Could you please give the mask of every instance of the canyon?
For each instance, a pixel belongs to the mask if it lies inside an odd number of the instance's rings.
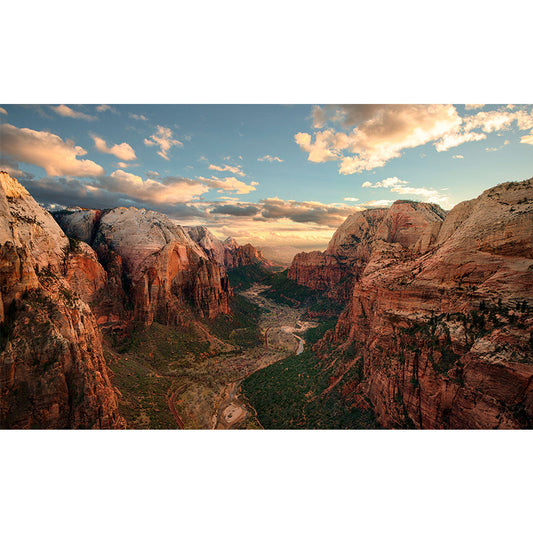
[[[417,428],[516,428],[533,426],[533,203],[533,178],[519,183],[505,183],[487,190],[476,199],[460,203],[448,213],[433,204],[399,201],[387,209],[368,210],[349,216],[333,237],[326,251],[296,255],[287,276],[298,284],[323,292],[346,305],[336,324],[312,349],[333,372],[325,394],[337,388],[347,404],[372,411],[381,427]]]
[[[388,207],[364,210],[350,214],[335,232],[326,250],[296,254],[286,272],[272,273],[273,264],[250,244],[240,245],[233,239],[220,240],[204,226],[181,226],[159,212],[136,208],[44,210],[18,181],[5,172],[0,173],[0,428],[146,428],[151,427],[218,428],[297,427],[472,428],[533,428],[533,179],[498,185],[446,212],[436,204],[403,200]],[[279,402],[292,404],[292,411]]]

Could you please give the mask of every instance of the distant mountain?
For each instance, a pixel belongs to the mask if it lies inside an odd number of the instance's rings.
[[[314,347],[315,352],[333,368],[335,377],[322,394],[340,394],[349,406],[370,409],[383,427],[446,428],[533,428],[533,178],[519,183],[506,183],[488,190],[475,199],[458,204],[448,214],[435,205],[415,202],[397,202],[387,209],[368,210],[350,216],[334,235],[326,251],[297,254],[288,272],[289,280],[323,292],[346,304],[336,325]]]
[[[271,266],[271,262],[265,259],[260,251],[250,244],[243,245],[239,245],[236,240],[230,237],[222,241],[217,238],[204,226],[187,226],[183,228],[188,232],[191,239],[199,245],[204,250],[208,257],[215,261],[227,270],[255,264],[260,264],[267,268]]]

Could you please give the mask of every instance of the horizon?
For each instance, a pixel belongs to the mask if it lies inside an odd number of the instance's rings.
[[[204,225],[218,238],[234,237],[241,245],[247,242],[271,254],[325,249],[334,232],[347,216],[362,209],[391,206],[396,199],[435,203],[448,210],[461,201],[471,199],[499,183],[529,179],[533,151],[533,105],[434,104],[340,105],[68,105],[0,105],[1,167],[22,183],[40,204],[50,210],[77,207],[95,209],[134,207],[160,211],[182,226]]]

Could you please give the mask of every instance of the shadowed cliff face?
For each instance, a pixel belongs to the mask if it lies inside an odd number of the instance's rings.
[[[533,189],[531,179],[523,182],[503,184],[487,191],[476,199],[457,205],[447,216],[434,205],[409,203],[394,204],[390,209],[353,215],[339,228],[326,252],[307,261],[305,255],[296,258],[291,268],[291,278],[307,286],[320,278],[306,278],[306,272],[319,271],[325,290],[330,292],[350,274],[353,278],[346,308],[334,329],[315,346],[315,350],[335,366],[337,379],[331,387],[357,362],[363,369],[363,376],[341,390],[347,402],[362,406],[372,406],[380,424],[386,427],[449,428],[512,428],[533,426]],[[329,274],[323,274],[327,269],[325,258],[335,263]],[[354,353],[350,360],[339,355]],[[312,265],[319,262],[323,271]]]
[[[209,318],[229,312],[228,299],[231,294],[227,278],[217,262],[208,256],[202,247],[192,240],[186,231],[160,213],[132,208],[117,208],[106,211],[85,210],[54,215],[61,226],[69,236],[89,243],[95,251],[107,274],[105,293],[94,306],[98,322],[108,329],[120,328],[131,319],[149,326],[155,319],[164,324],[175,324],[180,322],[186,314],[193,311]]]
[[[105,276],[95,257],[86,250],[71,250],[68,239],[47,211],[41,208],[21,185],[4,172],[0,172],[0,428],[124,428],[125,422],[118,414],[118,405],[115,391],[110,382],[103,356],[100,336],[95,319],[85,299],[94,284],[95,288],[103,283]],[[92,272],[92,278],[81,281],[73,274],[83,262],[85,270]]]

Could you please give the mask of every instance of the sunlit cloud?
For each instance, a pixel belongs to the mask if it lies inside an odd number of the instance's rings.
[[[144,140],[145,145],[150,146],[154,146],[158,145],[161,149],[156,153],[165,159],[169,160],[168,152],[173,146],[177,146],[182,147],[183,143],[176,139],[173,139],[173,134],[171,129],[158,125],[155,133],[148,138]]]
[[[441,152],[468,142],[480,141],[487,138],[487,133],[508,130],[514,122],[518,129],[533,129],[533,114],[523,109],[516,110],[507,108],[496,111],[482,111],[462,118],[453,105],[365,105],[315,106],[312,114],[314,133],[300,132],[294,136],[295,141],[308,156],[309,161],[319,163],[330,161],[339,161],[339,174],[354,174],[385,166],[388,161],[400,157],[406,149],[413,148],[432,142],[436,150]],[[470,109],[476,109],[483,106],[470,106]]]
[[[114,155],[116,157],[125,161],[130,161],[136,159],[136,155],[134,149],[130,145],[126,143],[116,144],[110,147],[108,147],[105,140],[95,135],[91,135],[95,143],[95,146],[97,150],[103,153]]]
[[[345,196],[344,201],[355,202],[359,201],[359,199],[354,197],[346,197]]]
[[[246,174],[242,171],[242,167],[241,165],[231,166],[229,165],[219,166],[212,164],[210,164],[208,168],[211,170],[213,170],[221,172],[229,172],[236,175],[241,177],[245,177]]]
[[[197,179],[211,188],[218,189],[219,191],[234,191],[238,194],[247,194],[255,190],[259,182],[252,181],[249,185],[243,182],[234,177],[218,178],[214,176],[207,178],[199,176]]]
[[[90,121],[96,120],[96,117],[80,112],[74,110],[70,107],[66,105],[60,105],[58,106],[50,106],[52,110],[61,116],[76,119],[80,119]]]
[[[99,105],[96,107],[96,111],[100,113],[108,111],[114,114],[119,114],[118,110],[115,108],[111,106],[106,104],[101,104],[103,105]]]
[[[520,142],[521,143],[523,143],[533,145],[533,131],[530,135],[522,136]]]
[[[452,158],[457,159],[464,159],[464,156],[460,154],[455,154],[457,155],[453,155]]]
[[[367,188],[387,188],[393,193],[409,196],[422,197],[424,201],[446,205],[449,205],[449,197],[443,195],[434,189],[422,187],[415,187],[407,186],[408,181],[399,179],[398,177],[390,177],[374,183],[366,181],[362,184],[362,187]]]
[[[485,104],[465,104],[465,109],[468,110],[472,110],[481,108],[485,106]]]
[[[147,117],[141,114],[139,114],[129,113],[129,117],[133,119],[143,121],[147,121],[148,119]]]
[[[266,155],[257,159],[259,160],[257,161],[264,162],[262,161],[273,162],[283,162],[283,159],[280,158],[276,156]]]
[[[76,146],[73,140],[63,141],[59,136],[45,131],[38,131],[27,128],[18,128],[10,124],[0,124],[0,137],[2,141],[2,152],[17,161],[32,164],[43,168],[49,176],[99,176],[104,174],[104,169],[96,163],[87,159],[77,159],[81,156],[86,155],[87,151],[80,146]]]
[[[0,107],[0,114],[7,115],[8,115],[8,114],[7,110],[2,107]]]

